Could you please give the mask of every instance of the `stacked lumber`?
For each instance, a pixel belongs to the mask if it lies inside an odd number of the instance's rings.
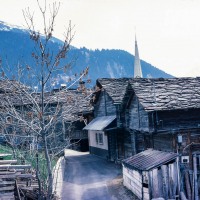
[[[17,164],[17,160],[0,160],[0,200],[5,200],[9,199],[10,200],[14,200],[16,196],[19,199],[23,199],[20,197],[25,197],[25,195],[26,191],[33,190],[33,188],[39,188],[38,187],[38,185],[35,181],[34,187],[30,184],[34,178],[34,176],[31,172],[31,165],[19,165]],[[10,154],[0,154],[1,159],[9,155]]]

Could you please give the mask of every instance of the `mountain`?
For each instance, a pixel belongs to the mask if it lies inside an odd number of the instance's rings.
[[[80,73],[85,67],[89,66],[89,77],[92,81],[92,84],[94,84],[97,78],[106,78],[133,77],[133,70],[134,56],[127,52],[123,50],[107,49],[97,50],[90,50],[84,47],[82,48],[78,48],[72,47],[67,57],[61,64],[73,61],[71,67],[67,73],[61,72],[54,74],[55,79],[55,85],[59,85],[66,82],[69,77],[73,77],[74,73]],[[28,31],[19,27],[9,25],[4,22],[0,21],[0,56],[2,61],[2,65],[8,64],[13,67],[13,71],[15,71],[18,65],[27,65],[34,66],[33,59],[31,55],[33,51],[34,47],[33,43],[30,38]],[[167,78],[172,76],[142,60],[141,63],[144,78],[145,77],[150,77],[155,78],[160,77]],[[62,43],[62,41],[54,37],[48,47],[54,52],[57,52]]]

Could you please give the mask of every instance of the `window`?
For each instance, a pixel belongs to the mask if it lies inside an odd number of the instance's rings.
[[[96,133],[95,137],[96,139],[96,144],[103,145],[103,133]]]
[[[101,133],[99,133],[99,144],[102,144],[103,146],[103,134]]]

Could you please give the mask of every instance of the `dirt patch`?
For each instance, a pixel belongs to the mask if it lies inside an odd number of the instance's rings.
[[[108,182],[107,181],[107,186],[108,190],[111,195],[113,200],[139,200],[132,192],[125,187],[124,188],[123,182],[123,178],[121,174],[120,176],[119,176],[112,180]]]

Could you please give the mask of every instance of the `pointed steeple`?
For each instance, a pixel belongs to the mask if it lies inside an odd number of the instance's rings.
[[[135,37],[135,52],[134,67],[134,78],[142,78],[143,77],[142,72],[140,61],[138,47],[136,38],[136,34]]]

